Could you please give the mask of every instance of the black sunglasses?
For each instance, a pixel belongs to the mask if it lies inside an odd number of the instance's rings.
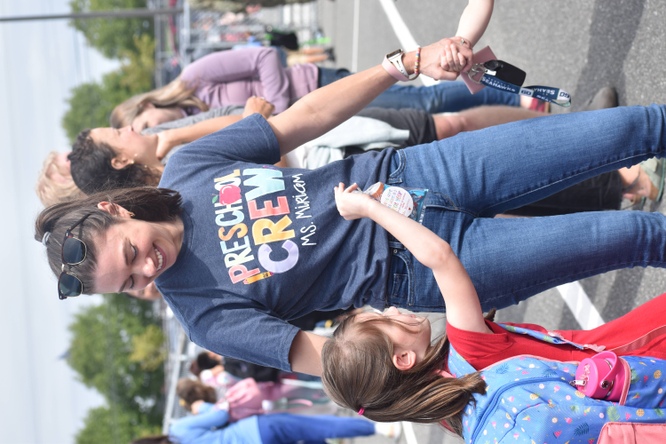
[[[62,272],[58,279],[58,292],[60,301],[70,297],[75,297],[83,294],[83,284],[79,278],[65,270],[65,265],[74,266],[81,264],[86,259],[87,248],[84,242],[80,239],[82,231],[82,223],[93,213],[88,213],[66,231],[62,245],[61,257],[62,265]],[[80,224],[78,238],[72,234],[72,230]]]

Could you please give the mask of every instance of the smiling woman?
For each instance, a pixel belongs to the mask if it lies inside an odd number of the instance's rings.
[[[72,179],[83,192],[90,194],[104,188],[106,183],[134,185],[138,184],[157,185],[164,166],[156,158],[157,136],[143,136],[132,131],[130,126],[122,129],[100,128],[83,131],[79,134],[69,157],[71,164],[71,171]],[[146,162],[138,162],[137,157]]]
[[[439,311],[445,309],[433,274],[383,230],[365,221],[340,219],[332,191],[342,180],[365,189],[378,182],[428,192],[414,218],[446,240],[469,272],[485,308],[509,306],[556,285],[622,267],[666,264],[666,217],[640,212],[597,212],[554,217],[501,219],[492,216],[546,197],[597,174],[666,154],[666,106],[632,107],[544,117],[501,125],[399,150],[390,149],[356,155],[313,170],[272,166],[283,156],[356,114],[396,81],[385,62],[309,93],[283,112],[267,119],[256,114],[189,144],[168,161],[157,192],[171,199],[176,208],[165,218],[149,213],[159,200],[143,188],[101,194],[82,201],[45,210],[38,220],[36,233],[39,240],[46,231],[54,231],[47,248],[54,273],[60,273],[60,244],[64,231],[88,210],[101,220],[110,219],[103,230],[83,227],[84,236],[97,242],[113,224],[125,229],[122,216],[113,216],[97,207],[101,201],[116,204],[145,222],[170,222],[169,239],[182,229],[182,243],[168,240],[161,251],[161,230],[148,224],[140,226],[155,234],[126,245],[111,243],[116,250],[119,272],[101,284],[116,288],[133,285],[137,289],[155,275],[158,289],[194,342],[219,354],[285,370],[321,374],[321,348],[326,338],[300,330],[286,321],[317,311],[368,305],[382,309],[390,304],[418,311]],[[454,36],[402,55],[410,75],[420,66],[421,73],[437,79],[454,79],[452,52],[471,57],[472,51]],[[132,270],[133,245],[141,262]],[[94,279],[96,270],[88,270],[87,279]],[[163,268],[159,268],[159,254],[163,254]]]
[[[168,156],[184,144],[216,131],[240,120],[242,112],[250,114],[258,112],[268,116],[274,108],[263,99],[254,97],[247,101],[245,108],[235,107],[216,108],[196,116],[178,120],[139,132],[129,125],[122,128],[96,128],[80,132],[68,157],[71,163],[71,176],[74,182],[84,193],[89,194],[104,190],[149,185],[157,185]]]
[[[116,155],[112,160],[112,166],[117,169],[122,168],[128,164],[139,163],[151,168],[159,168],[163,167],[157,156],[158,136],[154,134],[152,135],[143,135],[134,131],[130,125],[121,129],[109,128],[97,128],[90,130],[89,134],[91,139],[98,144],[103,144],[112,147]]]
[[[172,191],[150,187],[146,187],[130,193],[125,190],[90,196],[82,202],[59,204],[44,210],[36,223],[36,236],[46,244],[50,267],[57,276],[64,272],[76,278],[81,284],[78,291],[73,290],[64,296],[71,297],[81,294],[112,293],[144,288],[176,261],[182,242],[183,225],[180,216],[180,196]],[[76,225],[75,236],[86,249],[82,260],[63,262],[63,243],[67,239],[66,232]]]
[[[172,221],[156,222],[149,222],[133,219],[133,214],[117,204],[106,202],[98,203],[99,209],[121,219],[120,223],[112,224],[101,237],[95,240],[105,247],[98,249],[98,265],[93,275],[93,279],[96,283],[96,293],[118,293],[143,289],[174,263],[182,245],[183,224],[179,217]]]

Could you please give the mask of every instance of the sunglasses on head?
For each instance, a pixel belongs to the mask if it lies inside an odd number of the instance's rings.
[[[62,272],[58,279],[58,289],[59,299],[63,300],[69,297],[75,297],[83,294],[83,283],[79,278],[65,270],[65,266],[75,266],[80,264],[85,260],[87,252],[87,248],[84,242],[80,239],[82,231],[82,223],[93,213],[89,213],[83,217],[67,230],[62,243],[61,257],[62,265]],[[80,226],[79,229],[78,237],[74,236],[72,232],[76,226]]]

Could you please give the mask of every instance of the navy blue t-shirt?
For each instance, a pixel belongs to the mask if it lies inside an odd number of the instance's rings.
[[[280,157],[278,142],[269,124],[260,115],[254,115],[218,132],[189,144],[173,155],[165,170],[159,186],[179,191],[183,198],[184,235],[182,248],[175,264],[157,279],[157,286],[194,342],[219,354],[290,371],[288,356],[292,341],[299,329],[284,322],[317,310],[324,311],[368,304],[383,307],[386,293],[388,258],[388,237],[385,231],[370,220],[345,221],[336,210],[333,189],[340,181],[348,185],[355,182],[363,189],[387,178],[391,151],[356,156],[313,170],[273,167]]]

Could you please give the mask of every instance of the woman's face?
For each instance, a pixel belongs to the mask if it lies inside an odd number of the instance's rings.
[[[413,314],[402,313],[395,307],[390,307],[381,314],[370,312],[360,314],[356,316],[355,322],[362,322],[379,317],[383,317],[390,320],[390,323],[380,322],[376,324],[379,329],[390,338],[395,348],[400,349],[411,350],[415,352],[417,359],[417,363],[423,359],[430,346],[431,340],[431,325],[427,318],[417,316]]]
[[[151,128],[164,123],[183,118],[185,116],[182,110],[176,107],[164,108],[157,108],[151,104],[147,104],[142,111],[132,122],[131,126],[136,132],[140,132],[147,128]]]
[[[130,125],[119,129],[111,128],[96,128],[90,131],[90,136],[95,143],[103,143],[109,146],[115,152],[117,163],[114,162],[114,167],[121,168],[125,166],[129,163],[136,163],[145,165],[151,167],[159,167],[162,165],[156,156],[157,144],[157,136],[145,136],[134,131]]]
[[[128,291],[138,291],[148,286],[161,274],[175,263],[182,244],[183,227],[181,221],[172,222],[149,222],[132,219],[128,217],[122,217],[120,222],[108,228],[105,234],[96,238],[95,243],[97,254],[97,267],[93,276],[96,292],[101,293],[114,293]]]

